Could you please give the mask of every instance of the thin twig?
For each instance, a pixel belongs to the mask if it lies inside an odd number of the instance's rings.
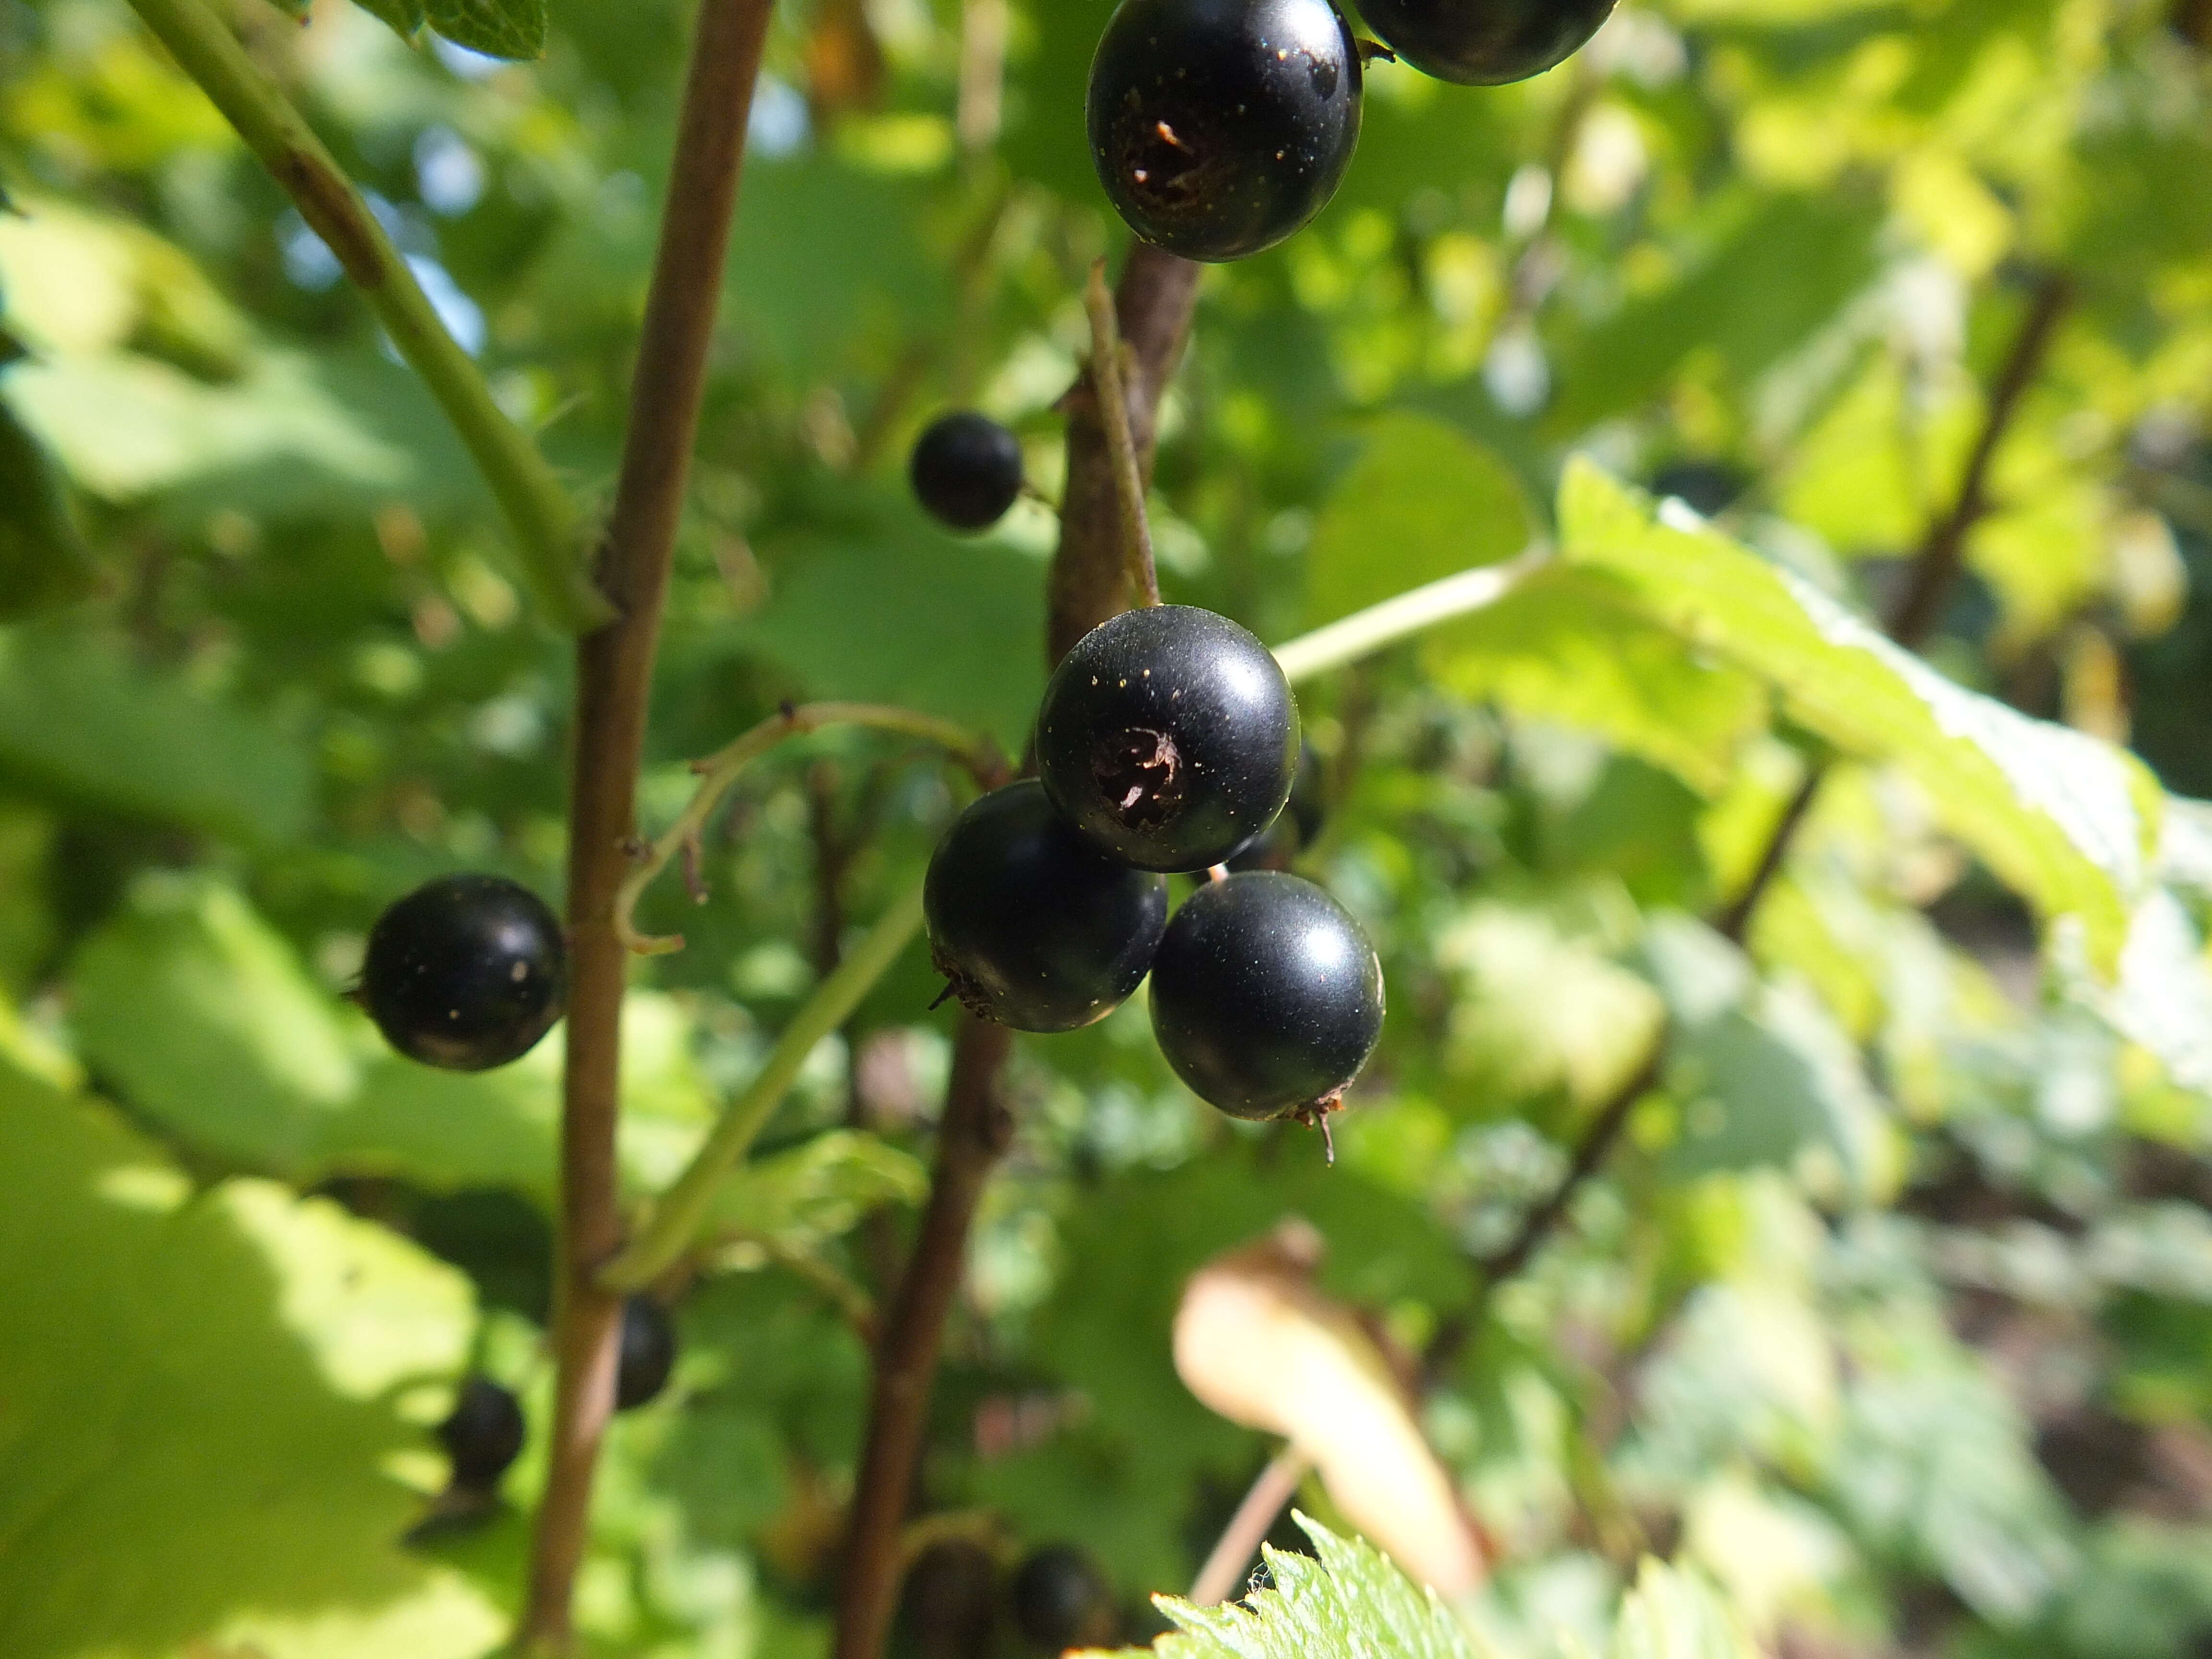
[[[1310,1456],[1294,1447],[1287,1447],[1263,1468],[1228,1523],[1194,1581],[1188,1600],[1203,1607],[1231,1599],[1277,1520],[1293,1498],[1312,1464]]]
[[[919,932],[923,916],[921,885],[917,883],[895,900],[862,940],[849,951],[789,1023],[753,1082],[729,1104],[684,1172],[655,1201],[633,1240],[598,1274],[598,1284],[609,1293],[626,1293],[644,1287],[692,1246],[705,1224],[715,1189],[751,1145],[798,1078],[815,1046],[842,1025]]]
[[[626,950],[645,955],[667,954],[683,949],[683,936],[642,936],[635,928],[634,910],[644,891],[679,853],[696,848],[720,802],[746,767],[789,738],[838,726],[858,726],[915,738],[938,744],[966,768],[986,790],[1005,781],[1010,770],[993,740],[953,722],[913,710],[886,705],[823,702],[787,706],[712,756],[691,763],[701,781],[690,801],[667,830],[641,850],[633,848],[634,866],[621,884],[614,903],[613,927]]]
[[[1140,606],[1157,606],[1161,603],[1146,501],[1146,483],[1133,440],[1122,371],[1122,352],[1113,301],[1105,283],[1103,259],[1094,262],[1085,292],[1093,345],[1091,379],[1112,464],[1123,555],[1127,565],[1129,583]]]
[[[256,67],[230,29],[202,0],[131,0],[141,19],[259,158],[370,305],[398,352],[418,373],[450,420],[508,520],[531,589],[550,621],[578,633],[610,621],[613,611],[586,577],[579,517],[567,491],[536,445],[500,410],[477,367],[453,339],[403,258],[330,153],[279,89]]]
[[[1994,460],[2042,366],[2058,325],[2072,302],[2072,285],[2062,273],[2047,274],[2039,283],[2028,311],[1991,391],[1984,419],[1951,507],[1931,525],[1914,556],[1907,586],[1885,623],[1888,634],[1897,643],[1916,650],[1933,631],[1962,567],[1967,536],[1990,508],[1987,483]]]
[[[622,1242],[617,1160],[621,1015],[629,956],[615,925],[615,905],[626,874],[655,649],[702,398],[751,101],[773,0],[702,0],[689,64],[664,218],[632,385],[629,429],[599,580],[621,620],[579,642],[570,831],[568,918],[571,974],[563,1096],[561,1203],[553,1330],[556,1395],[545,1486],[534,1532],[528,1597],[517,1645],[556,1653],[568,1646],[574,1582],[586,1549],[593,1469],[613,1400],[619,1301],[594,1280]]]
[[[834,1659],[877,1659],[889,1631],[899,1583],[902,1528],[910,1499],[945,1326],[963,1273],[969,1235],[988,1176],[1011,1143],[1015,1122],[1000,1096],[1000,1076],[1012,1042],[1007,1029],[963,1015],[939,1138],[932,1187],[910,1263],[883,1318],[883,1335],[876,1351],[869,1414],[844,1551]]]
[[[1744,888],[1711,920],[1711,927],[1724,938],[1740,945],[1747,939],[1752,921],[1770,888],[1778,877],[1798,830],[1814,806],[1826,775],[1825,768],[1814,765],[1776,823],[1759,860]]]
[[[1510,561],[1462,571],[1393,597],[1285,643],[1273,651],[1286,678],[1296,684],[1344,666],[1440,623],[1486,609],[1502,601],[1551,562],[1549,547],[1537,543]]]

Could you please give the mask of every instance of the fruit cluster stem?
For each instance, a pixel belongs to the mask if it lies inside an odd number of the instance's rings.
[[[131,0],[139,16],[262,161],[370,305],[399,355],[419,374],[462,440],[509,522],[532,592],[550,621],[577,633],[605,624],[613,614],[602,594],[586,580],[579,518],[567,492],[537,446],[499,409],[481,372],[446,328],[409,265],[306,120],[250,58],[242,45],[204,0]]]
[[[657,1199],[636,1237],[599,1274],[599,1285],[610,1293],[626,1294],[648,1286],[692,1246],[705,1225],[716,1187],[744,1154],[794,1083],[817,1044],[841,1027],[921,928],[923,915],[921,886],[917,883],[887,908],[871,930],[825,979],[786,1028],[753,1083],[729,1104],[682,1175]]]
[[[1097,400],[1078,388],[1068,402],[1066,482],[1061,505],[1061,537],[1048,583],[1047,664],[1055,664],[1089,629],[1131,605],[1132,591],[1119,507],[1120,490],[1109,437]],[[1140,477],[1149,479],[1159,404],[1169,378],[1181,358],[1193,315],[1201,267],[1139,241],[1132,246],[1115,295],[1117,332],[1126,349],[1121,398]]]
[[[1158,606],[1161,602],[1146,506],[1145,475],[1137,456],[1123,373],[1122,353],[1114,302],[1106,285],[1103,258],[1093,264],[1085,293],[1093,343],[1091,379],[1111,460],[1123,556],[1137,605]]]
[[[988,1176],[1012,1142],[1015,1124],[1000,1080],[1012,1042],[1006,1028],[963,1016],[960,1022],[928,1201],[911,1257],[882,1313],[866,1433],[843,1551],[834,1659],[878,1659],[888,1635],[901,1582],[903,1528],[913,1492],[944,1330],[963,1275],[969,1237]],[[1127,608],[1131,586],[1109,440],[1094,399],[1078,397],[1069,402],[1067,484],[1061,511],[1061,538],[1048,579],[1047,663],[1054,664],[1093,626]],[[1140,242],[1133,246],[1117,289],[1115,321],[1128,350],[1121,398],[1139,481],[1149,472],[1159,398],[1182,352],[1194,309],[1200,267]]]
[[[619,620],[580,641],[569,832],[568,921],[571,971],[552,1343],[556,1390],[545,1488],[536,1520],[527,1598],[516,1645],[528,1652],[561,1652],[569,1645],[574,1583],[586,1550],[593,1472],[613,1399],[620,1303],[597,1279],[622,1242],[617,1159],[621,1015],[630,955],[615,926],[615,905],[628,870],[653,665],[702,398],[751,101],[773,8],[772,0],[702,0],[691,48],[665,212],[632,384],[630,414],[613,513],[599,562],[599,584]]]
[[[633,913],[643,892],[679,854],[696,854],[702,836],[718,806],[746,767],[787,738],[837,726],[857,726],[914,738],[941,746],[987,790],[1007,781],[1009,767],[992,738],[941,718],[896,706],[828,702],[786,707],[710,757],[692,763],[702,781],[692,799],[669,829],[637,854],[635,866],[622,884],[615,903],[614,926],[626,949],[641,955],[669,954],[684,947],[681,935],[645,936],[635,930]],[[703,889],[694,892],[703,902]]]

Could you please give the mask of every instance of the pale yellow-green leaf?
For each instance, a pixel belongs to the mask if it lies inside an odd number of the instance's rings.
[[[2146,884],[2161,798],[2145,769],[2129,754],[2068,729],[2034,720],[1954,684],[1821,592],[1688,516],[1675,518],[1579,458],[1570,465],[1561,489],[1562,556],[1573,564],[1601,569],[1620,580],[1641,610],[1711,653],[1774,685],[1790,717],[1851,756],[1898,766],[1925,792],[1948,828],[2053,923],[2063,918],[2083,931],[2091,961],[2105,974],[2115,968],[2134,906]]]

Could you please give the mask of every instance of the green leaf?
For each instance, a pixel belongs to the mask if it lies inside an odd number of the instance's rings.
[[[926,526],[912,509],[902,509],[864,543],[794,549],[775,566],[772,601],[762,612],[728,631],[730,640],[766,655],[795,675],[807,696],[899,703],[989,730],[1018,753],[1044,684],[1042,652],[1014,643],[1042,638],[1044,569],[1037,562],[1003,548],[957,541]]]
[[[110,810],[267,847],[293,843],[307,832],[313,805],[313,765],[305,750],[286,732],[259,716],[211,700],[171,674],[137,668],[98,640],[58,628],[36,627],[0,633],[0,770],[35,788]]]
[[[1611,1659],[1758,1659],[1759,1650],[1720,1593],[1701,1575],[1646,1558],[1634,1587],[1623,1600],[1610,1647]]]
[[[1201,1608],[1175,1596],[1157,1597],[1156,1603],[1178,1631],[1158,1638],[1151,1650],[1163,1659],[1474,1659],[1475,1651],[1463,1627],[1433,1592],[1419,1589],[1364,1540],[1341,1539],[1308,1516],[1295,1516],[1315,1546],[1315,1558],[1267,1548],[1262,1553],[1273,1583],[1239,1603]]]
[[[93,560],[70,516],[58,480],[44,450],[5,404],[0,404],[0,623],[71,603],[92,591],[94,577]],[[6,355],[0,351],[0,367],[5,367]]]
[[[1662,1163],[1670,1176],[1685,1181],[1715,1171],[1763,1166],[1796,1167],[1808,1148],[1822,1147],[1832,1155],[1855,1198],[1887,1194],[1901,1172],[1900,1152],[1890,1126],[1891,1113],[1869,1082],[1857,1048],[1819,1001],[1800,984],[1759,984],[1741,950],[1686,916],[1656,918],[1645,942],[1646,957],[1673,1012],[1665,1083],[1682,1110],[1679,1133]]]
[[[545,0],[427,0],[422,13],[430,27],[458,45],[496,58],[512,60],[533,60],[543,56],[547,40],[548,14]]]
[[[288,1175],[301,1168],[325,1121],[345,1105],[360,1084],[360,1064],[329,999],[308,981],[295,957],[234,891],[210,878],[154,873],[141,879],[118,914],[88,938],[76,958],[70,984],[79,1044],[88,1063],[146,1115],[193,1144],[250,1169]]]
[[[1949,830],[2054,924],[2064,917],[2082,930],[2090,960],[2104,974],[2116,967],[2136,902],[2146,889],[2161,797],[2145,769],[2130,755],[2076,732],[2037,720],[1957,686],[1818,590],[1686,514],[1679,518],[1577,457],[1561,483],[1562,556],[1571,564],[1615,577],[1627,602],[1711,655],[1755,674],[1775,688],[1789,717],[1850,756],[1896,765],[1922,787]]]
[[[772,1242],[784,1249],[803,1251],[850,1231],[868,1212],[890,1205],[915,1206],[928,1194],[928,1176],[919,1159],[874,1136],[846,1129],[821,1133],[799,1146],[758,1158],[732,1173],[717,1193],[711,1212],[715,1223],[737,1235]]]
[[[393,1404],[401,1389],[453,1376],[462,1364],[473,1312],[465,1280],[388,1232],[258,1181],[235,1181],[197,1194],[183,1174],[109,1115],[0,1061],[0,1297],[9,1310],[0,1343],[0,1620],[10,1659],[167,1659],[198,1638],[281,1659],[364,1659],[400,1650],[426,1659],[469,1659],[499,1638],[496,1612],[453,1573],[410,1557],[397,1542],[425,1500],[387,1470],[410,1459],[426,1480],[438,1470],[419,1416],[404,1420]]]
[[[1316,523],[1308,556],[1307,627],[1316,627],[1467,568],[1499,562],[1524,550],[1534,525],[1517,478],[1494,453],[1443,421],[1414,413],[1389,413],[1372,422],[1360,458],[1334,488]]]
[[[357,0],[363,9],[383,21],[404,40],[413,42],[428,21],[424,0]]]
[[[1765,726],[1768,698],[1756,679],[1697,653],[1676,636],[1624,606],[1603,573],[1552,568],[1530,580],[1503,602],[1434,632],[1423,646],[1423,659],[1438,680],[1464,697],[1493,699],[1516,713],[1594,732],[1620,749],[1674,773],[1700,793],[1715,793],[1729,782],[1742,742]]]

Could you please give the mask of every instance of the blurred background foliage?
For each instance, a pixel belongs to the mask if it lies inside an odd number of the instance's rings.
[[[928,1526],[1007,1562],[1052,1540],[1087,1549],[1149,1635],[1148,1592],[1182,1589],[1271,1446],[1202,1407],[1175,1374],[1168,1331],[1187,1275],[1297,1215],[1327,1241],[1320,1284],[1429,1370],[1419,1413],[1491,1558],[1468,1617],[1500,1656],[1597,1647],[1646,1553],[1705,1575],[1764,1650],[1797,1658],[2164,1659],[2212,1651],[2212,818],[2168,805],[2154,872],[2134,817],[2091,858],[2082,815],[2212,790],[2212,21],[2201,0],[1631,0],[1577,59],[1521,87],[1468,91],[1378,63],[1347,185],[1309,233],[1205,283],[1190,357],[1166,404],[1155,512],[1168,597],[1226,611],[1272,640],[1559,532],[1552,505],[1576,453],[1674,502],[1588,494],[1566,566],[1489,612],[1304,690],[1328,809],[1300,860],[1363,915],[1385,956],[1391,1024],[1325,1170],[1308,1136],[1222,1121],[1173,1083],[1133,1006],[1091,1031],[1017,1049],[1020,1138],[988,1200],[939,1389],[923,1478]],[[515,1385],[542,1433],[557,1049],[481,1079],[432,1074],[385,1054],[342,996],[379,908],[430,873],[467,866],[559,890],[568,652],[528,613],[489,495],[321,244],[118,0],[0,0],[0,1647],[10,1656],[465,1659],[496,1644],[516,1595],[536,1445],[489,1516],[434,1518],[444,1467],[427,1433],[471,1364]],[[1059,399],[1085,346],[1080,276],[1116,243],[1082,146],[1082,83],[1106,0],[786,0],[773,34],[656,693],[644,810],[660,824],[689,793],[684,765],[796,695],[902,701],[1020,739],[1039,687],[1050,509],[1029,502],[988,540],[948,540],[905,497],[904,447],[935,410],[972,403],[1015,427],[1045,495],[1059,488]],[[580,1618],[597,1651],[701,1657],[819,1653],[867,1383],[864,1318],[921,1194],[951,1029],[918,948],[817,1054],[680,1283],[678,1382],[612,1432]],[[688,19],[673,0],[556,0],[539,63],[510,65],[330,0],[285,15],[240,0],[235,23],[365,190],[458,337],[587,503],[610,489]],[[709,904],[659,891],[641,920],[691,941],[641,971],[629,1024],[624,1170],[640,1194],[672,1172],[850,934],[915,875],[958,799],[954,780],[892,740],[848,734],[795,744],[748,777],[708,848]],[[1953,504],[2023,318],[2063,307],[2002,440],[1928,658],[1966,693],[1834,661],[1850,611],[1881,614]],[[1471,1263],[1505,1240],[1664,1024],[1669,1061],[1553,1248],[1487,1299]],[[1782,805],[1816,765],[1829,781],[1741,950],[1699,920],[1741,888]],[[432,23],[493,48],[537,26],[484,7]],[[901,1650],[950,1652],[921,1598]],[[1999,703],[2088,736],[1996,723]]]

